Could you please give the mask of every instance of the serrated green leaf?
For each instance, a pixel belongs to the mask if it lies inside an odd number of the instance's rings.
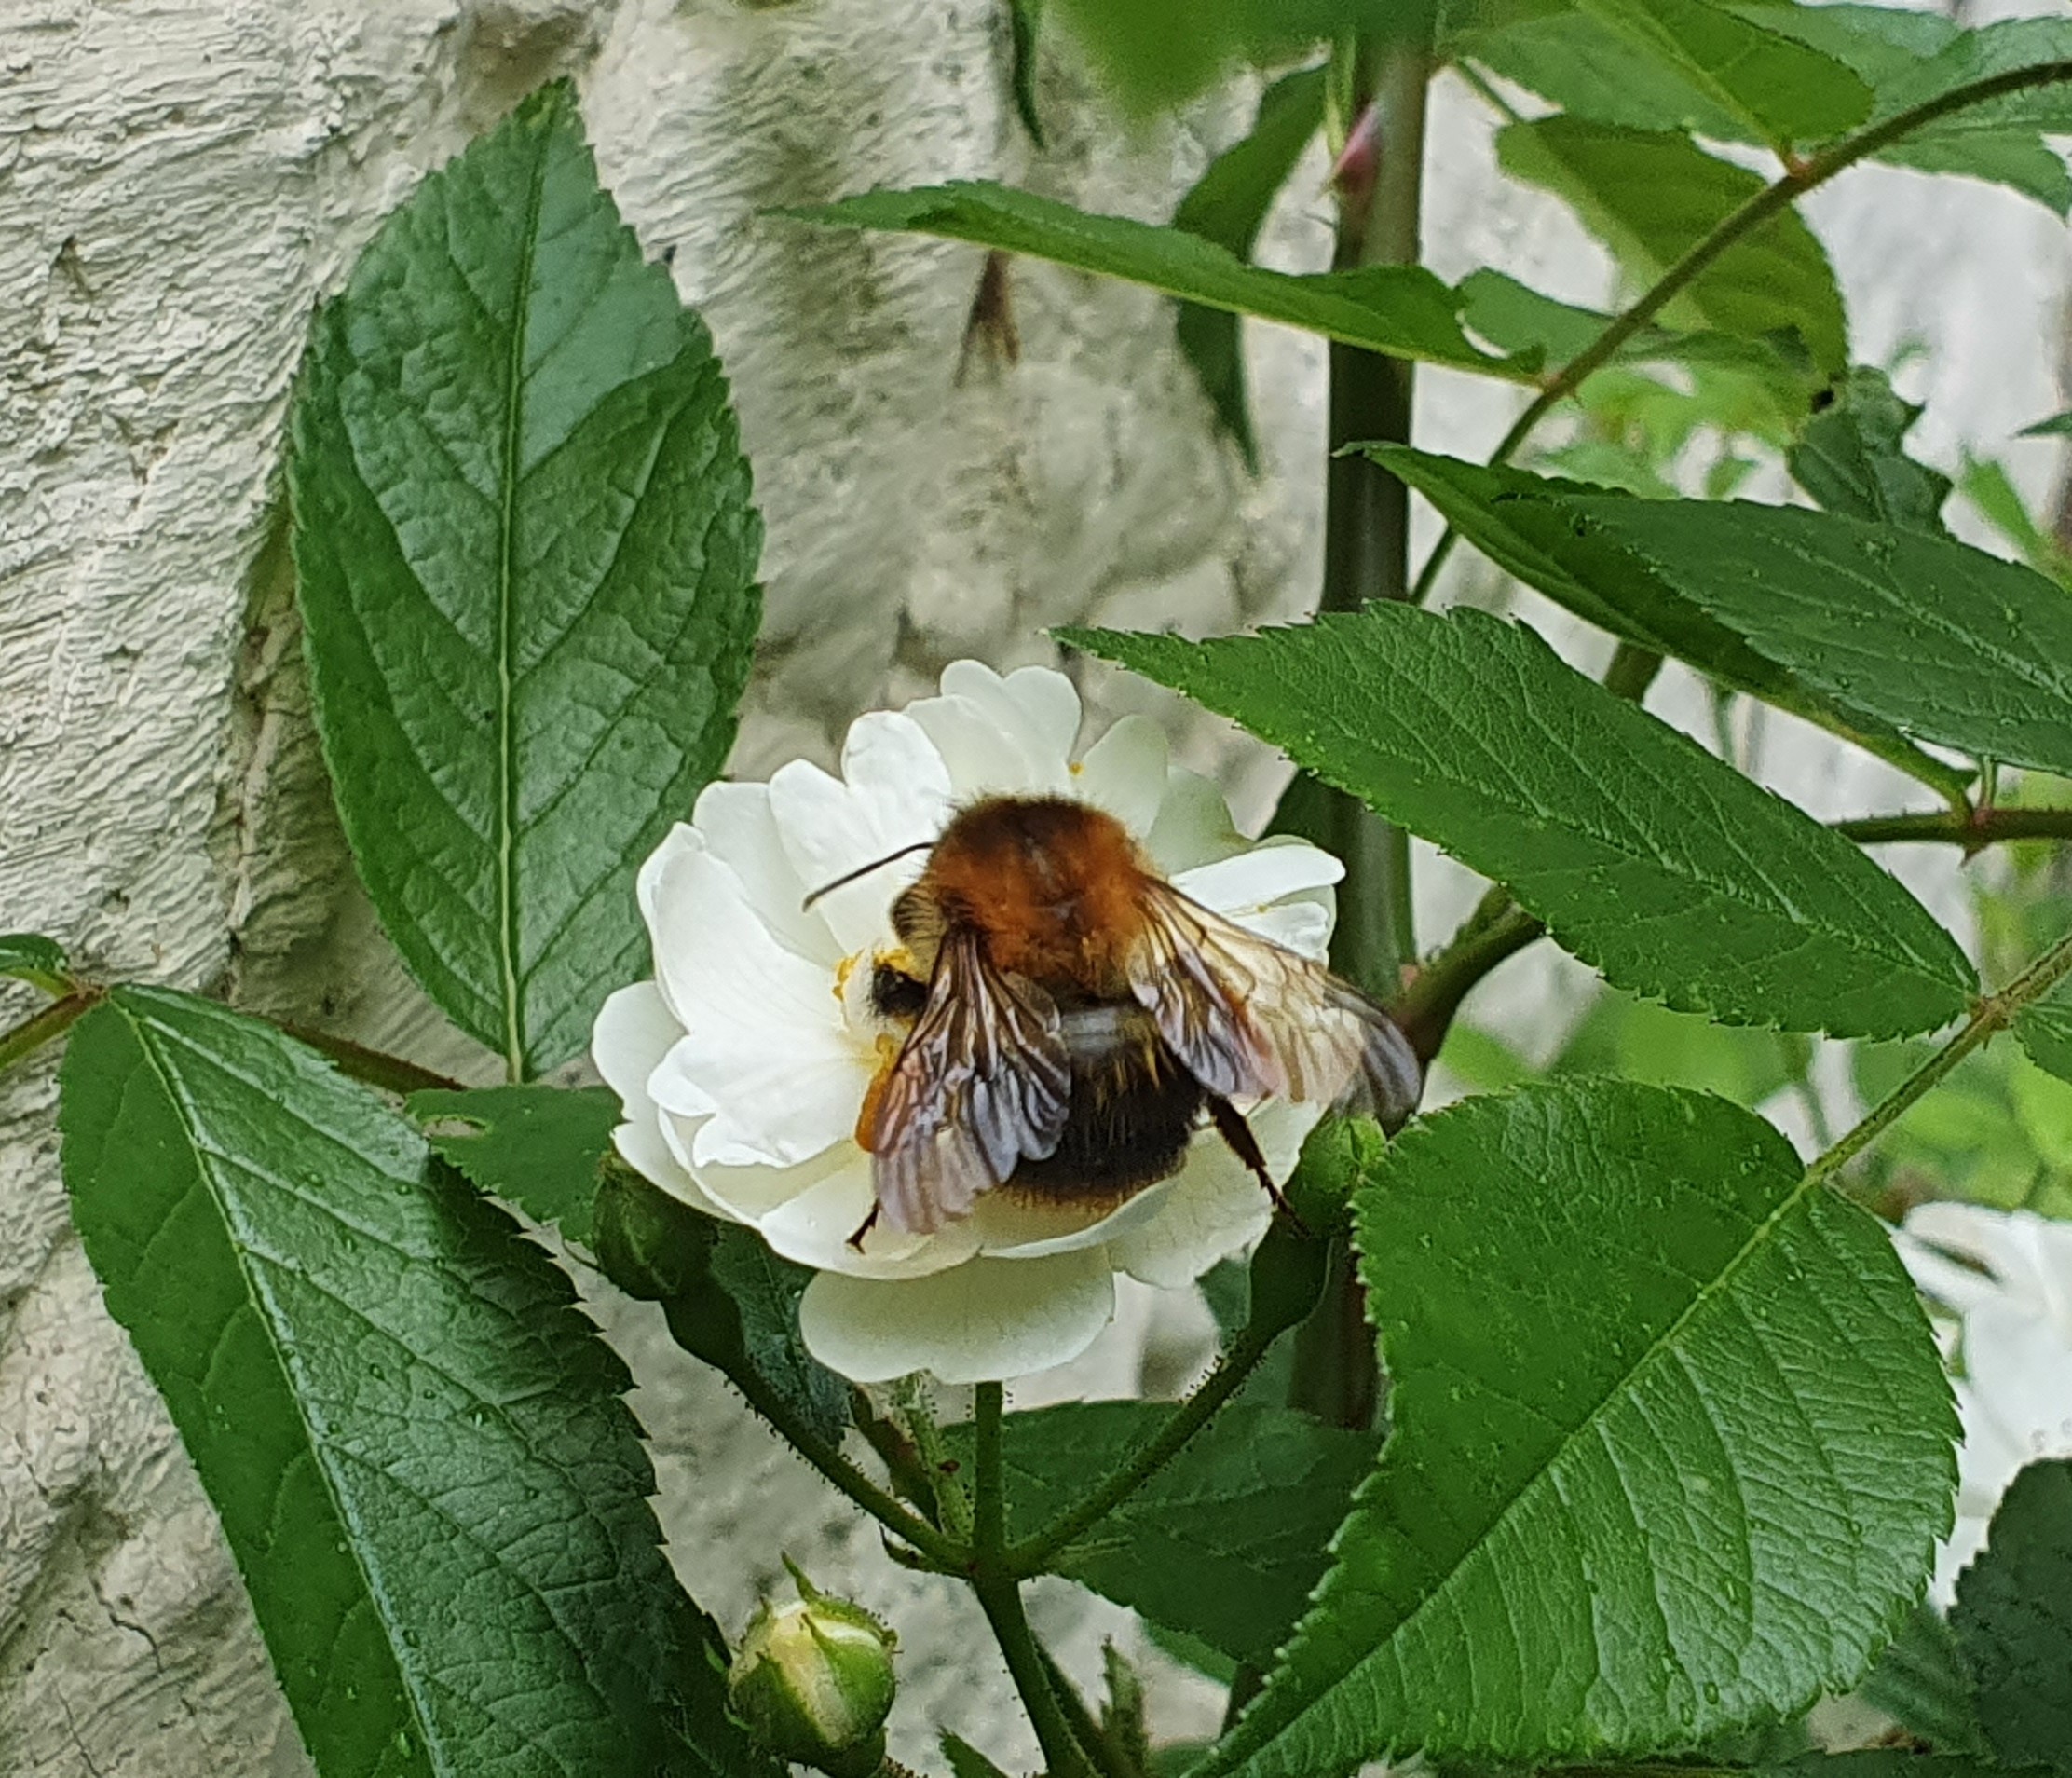
[[[2064,1081],[2072,1082],[2072,982],[2060,982],[2051,992],[2023,1007],[2014,1018],[2013,1030],[2021,1046],[2034,1062]]]
[[[1423,267],[1386,267],[1302,276],[1247,266],[1223,248],[1180,229],[1084,212],[1033,194],[980,181],[903,191],[875,190],[831,204],[780,212],[821,226],[907,231],[968,241],[1149,286],[1183,300],[1298,327],[1389,356],[1442,363],[1522,383],[1532,379],[1529,367],[1480,351],[1460,329],[1460,294]]]
[[[850,1385],[806,1351],[799,1328],[798,1305],[812,1272],[776,1254],[757,1233],[735,1224],[719,1227],[708,1260],[712,1280],[731,1301],[739,1316],[746,1360],[794,1408],[808,1426],[829,1442],[838,1442],[851,1422]]]
[[[429,1144],[476,1186],[513,1203],[538,1222],[554,1224],[570,1239],[588,1247],[593,1241],[592,1217],[602,1163],[612,1149],[612,1134],[620,1115],[617,1096],[606,1088],[566,1089],[531,1086],[457,1091],[427,1090],[412,1094],[405,1103],[412,1116],[430,1127]]]
[[[1372,1435],[1329,1427],[1291,1409],[1241,1404],[1227,1409],[1111,1515],[1057,1555],[1052,1567],[1170,1630],[1192,1635],[1235,1660],[1262,1662],[1287,1634],[1325,1567],[1327,1543],[1347,1511],[1354,1486],[1371,1467],[1378,1442]],[[1164,1424],[1170,1408],[1148,1402],[1112,1402],[1067,1404],[1005,1417],[1002,1448],[1012,1536],[1032,1536],[1083,1496],[1094,1481],[1119,1467]],[[949,1429],[957,1449],[969,1446],[969,1428]]]
[[[1841,133],[1868,116],[1874,99],[1870,89],[1843,62],[1702,0],[1578,0],[1579,10],[1602,26],[1625,50],[1628,69],[1639,59],[1658,64],[1719,112],[1738,121],[1752,138],[1778,148]],[[1697,119],[1679,119],[1674,128],[1694,128]]]
[[[946,1730],[939,1733],[940,1748],[954,1778],[1008,1778],[989,1757],[952,1732]]]
[[[1509,125],[1498,136],[1498,157],[1506,172],[1562,198],[1640,284],[1651,284],[1724,218],[1763,189],[1761,177],[1705,154],[1683,135],[1630,130],[1558,116]],[[1847,365],[1847,323],[1841,296],[1823,248],[1796,212],[1785,212],[1728,246],[1662,313],[1667,323],[1759,338],[1793,332],[1817,367],[1837,376]]]
[[[725,382],[702,323],[680,305],[666,270],[648,263],[598,183],[569,86],[537,92],[503,125],[418,186],[362,254],[344,293],[319,311],[291,423],[294,546],[317,719],[348,839],[376,910],[412,972],[457,1024],[503,1056],[514,1077],[537,1073],[580,1050],[605,994],[647,972],[647,938],[632,896],[634,871],[726,757],[759,610],[754,574],[760,536]]]
[[[1601,490],[1503,466],[1478,465],[1395,445],[1374,445],[1367,453],[1426,497],[1461,534],[1506,571],[1583,619],[1620,637],[1684,662],[1732,690],[1744,691],[1838,734],[1947,795],[1963,791],[1969,777],[1915,748],[1892,726],[1795,677],[1749,646],[1742,636],[1653,571],[1646,561],[1576,521],[1565,501]]]
[[[1405,606],[1379,605],[1310,624],[1196,645],[1172,636],[1063,631],[1059,636],[1181,691],[1288,751],[1299,764],[1508,887],[1562,944],[1625,989],[1725,1021],[1857,1035],[1927,1030],[1963,1013],[1976,978],[1957,947],[1911,896],[1856,848],[1744,778],[1677,732],[1566,666],[1534,631],[1468,609],[1439,614]]]
[[[2032,1462],[2015,1477],[1993,1516],[1984,1551],[1958,1578],[1951,1623],[1975,1680],[1978,1719],[1994,1754],[2007,1765],[2035,1764],[2072,1773],[2072,1459]]]
[[[1787,458],[1793,478],[1823,509],[1839,514],[1945,535],[1940,511],[1952,489],[1952,479],[1905,455],[1904,436],[1924,410],[1897,397],[1884,371],[1860,364],[1833,388],[1832,402],[1807,418]]]
[[[73,988],[69,960],[62,947],[52,939],[35,933],[0,934],[0,975],[20,979],[55,996],[69,993]]]
[[[1643,501],[1596,496],[1565,499],[1566,508],[1598,533],[1643,559],[1655,575],[1746,639],[1752,648],[1819,691],[1925,740],[2006,762],[2072,772],[2072,595],[2037,573],[1948,539],[1841,515],[1742,502]]]
[[[770,1771],[726,1722],[710,1655],[717,1632],[682,1595],[661,1552],[648,1460],[621,1397],[630,1378],[578,1310],[568,1282],[500,1211],[432,1163],[416,1133],[376,1098],[268,1027],[171,991],[121,986],[75,1030],[61,1075],[64,1171],[76,1223],[107,1299],[163,1395],[219,1514],[304,1740],[325,1778],[465,1771],[607,1778],[663,1771],[733,1778]]]
[[[1983,1754],[1987,1751],[1977,1721],[1970,1676],[1952,1630],[1931,1607],[1918,1606],[1858,1688],[1859,1695],[1941,1754]]]
[[[1334,1546],[1335,1565],[1269,1686],[1203,1769],[1204,1774],[1304,1778],[1423,1748],[1429,1757],[1547,1762],[1688,1748],[1717,1734],[1787,1716],[1857,1677],[1925,1582],[1934,1539],[1950,1525],[1957,1422],[1928,1324],[1881,1225],[1809,1178],[1776,1130],[1723,1100],[1621,1082],[1536,1085],[1441,1110],[1378,1150],[1355,1208],[1361,1267],[1391,1384],[1391,1440]]]
[[[1275,82],[1262,93],[1251,133],[1216,157],[1174,212],[1173,226],[1217,244],[1239,259],[1248,261],[1265,215],[1324,118],[1325,70],[1301,70]],[[1182,302],[1176,315],[1177,338],[1223,427],[1238,444],[1248,468],[1258,472],[1258,453],[1249,416],[1238,319],[1232,311]]]

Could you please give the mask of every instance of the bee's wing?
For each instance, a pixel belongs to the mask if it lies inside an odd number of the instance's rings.
[[[892,1068],[870,1117],[864,1145],[872,1152],[876,1197],[890,1226],[926,1234],[968,1212],[975,1197],[1007,1181],[1022,1157],[1042,1158],[1054,1153],[1066,1124],[1070,1066],[1056,1005],[1040,985],[992,968],[975,932],[953,925],[943,939],[924,1007]]]
[[[1393,1128],[1415,1107],[1422,1087],[1422,1068],[1401,1031],[1368,996],[1323,966],[1197,904],[1168,884],[1148,879],[1144,897],[1145,926],[1125,965],[1134,997],[1152,1013],[1167,1046],[1206,1090],[1222,1098],[1277,1097],[1298,1101],[1325,1101],[1337,1111],[1372,1115]]]

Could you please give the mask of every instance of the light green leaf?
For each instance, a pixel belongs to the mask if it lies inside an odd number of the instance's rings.
[[[503,1056],[514,1077],[538,1073],[579,1050],[605,994],[648,971],[646,937],[632,896],[634,871],[726,757],[758,615],[754,573],[760,535],[725,384],[702,322],[681,308],[666,270],[648,263],[598,184],[569,86],[557,83],[417,188],[363,253],[345,292],[319,312],[291,423],[294,547],[318,722],[348,838],[377,911],[413,973],[457,1024]]]
[[[1787,1033],[1723,1025],[1613,992],[1601,992],[1547,1071],[1554,1074],[1611,1074],[1652,1085],[1683,1087],[1713,1093],[1751,1109],[1804,1075],[1809,1060],[1807,1041]]]
[[[1724,1732],[1789,1716],[1860,1675],[1924,1585],[1934,1539],[1950,1525],[1956,1419],[1929,1331],[1903,1269],[1876,1221],[1812,1181],[1774,1128],[1724,1101],[1628,1083],[1547,1084],[1463,1101],[1416,1124],[1378,1153],[1354,1207],[1361,1265],[1391,1387],[1391,1440],[1334,1546],[1334,1566],[1269,1686],[1203,1768],[1205,1777],[1309,1778],[1421,1749],[1434,1758],[1559,1762],[1684,1749]]]
[[[1789,470],[1803,489],[1824,510],[1849,516],[1946,535],[1939,513],[1952,488],[1952,479],[1905,455],[1904,436],[1924,410],[1897,397],[1884,371],[1860,364],[1833,389],[1832,400],[1807,419],[1788,455]]]
[[[964,182],[907,191],[872,191],[831,204],[781,212],[822,226],[907,231],[968,241],[1149,286],[1187,301],[1302,328],[1390,356],[1443,363],[1520,382],[1532,380],[1528,367],[1485,353],[1470,342],[1460,327],[1461,295],[1424,267],[1391,266],[1301,277],[1247,266],[1228,251],[1184,230],[1089,212],[1027,192],[984,183]]]
[[[1724,217],[1760,191],[1765,182],[1755,174],[1706,155],[1683,135],[1620,130],[1565,116],[1510,125],[1498,135],[1498,158],[1505,171],[1564,199],[1640,284],[1651,284]],[[1815,364],[1831,376],[1847,364],[1847,325],[1841,295],[1823,249],[1797,213],[1787,211],[1727,247],[1662,313],[1670,325],[1762,338],[1793,330]]]
[[[424,1090],[411,1095],[405,1104],[412,1116],[428,1126],[430,1145],[480,1189],[507,1199],[537,1221],[556,1225],[567,1238],[588,1247],[593,1241],[592,1216],[603,1160],[612,1148],[612,1134],[620,1115],[617,1096],[604,1088],[565,1089],[532,1086],[457,1091]]]
[[[2016,1476],[1993,1515],[1984,1552],[1958,1577],[1956,1603],[1950,1621],[1975,1680],[1978,1718],[1994,1753],[2005,1766],[2036,1765],[2072,1773],[2072,1459],[2032,1462]]]
[[[36,933],[0,934],[0,975],[22,980],[52,995],[65,995],[73,991],[70,962],[62,947],[54,940]]]
[[[1109,1517],[1058,1554],[1052,1566],[1171,1631],[1189,1634],[1238,1661],[1263,1662],[1290,1629],[1325,1568],[1329,1539],[1347,1511],[1355,1484],[1370,1470],[1379,1443],[1372,1435],[1326,1426],[1291,1409],[1240,1404],[1225,1410],[1163,1470]],[[1114,1402],[1075,1403],[1009,1416],[1003,1423],[1003,1459],[1014,1537],[1033,1536],[1152,1437],[1171,1410],[1157,1403]],[[969,1445],[969,1428],[951,1432],[959,1450]]]
[[[579,1312],[567,1281],[499,1210],[432,1163],[416,1132],[379,1101],[278,1033],[221,1007],[164,990],[119,987],[75,1028],[61,1075],[64,1172],[79,1230],[114,1316],[129,1330],[214,1502],[299,1729],[324,1778],[493,1771],[515,1778],[622,1778],[634,1771],[735,1777],[770,1771],[726,1722],[709,1655],[722,1645],[673,1580],[648,1500],[654,1476],[622,1396],[629,1376]]]
[[[1468,609],[1441,613],[1379,604],[1362,612],[1211,643],[1108,632],[1060,632],[1060,636],[1185,693],[1288,751],[1299,764],[1508,887],[1564,946],[1626,989],[1729,1022],[1859,1035],[1927,1030],[1963,1013],[1976,978],[1954,942],[1904,890],[1860,851],[1646,714],[1566,666],[1533,631]]]
[[[1320,68],[1291,73],[1265,89],[1251,133],[1218,157],[1176,209],[1172,226],[1222,247],[1240,260],[1248,261],[1259,231],[1273,202],[1323,121],[1326,72]],[[1258,472],[1258,453],[1248,411],[1238,317],[1231,311],[1182,302],[1176,316],[1178,341],[1224,428],[1237,443],[1249,469]]]
[[[1779,148],[1841,133],[1868,116],[1873,92],[1845,63],[1701,0],[1578,0],[1579,10],[1600,24],[1626,49],[1629,69],[1635,58],[1658,63],[1723,114],[1736,119],[1752,138]],[[1690,128],[1696,120],[1681,120],[1678,127]]]
[[[2072,1082],[2072,979],[2062,981],[2046,995],[2026,1005],[2016,1015],[2012,1028],[2023,1048],[2036,1063],[2062,1080]]]
[[[1316,44],[1357,35],[1369,43],[1384,43],[1398,36],[1415,44],[1429,30],[1434,0],[1050,0],[1057,19],[1072,28],[1111,93],[1127,112],[1141,112],[1178,104],[1208,88],[1239,63],[1283,64]]]
[[[1593,496],[1563,499],[1567,509],[1602,537],[1640,557],[1654,575],[1746,639],[1752,648],[1816,689],[1924,740],[2011,763],[2072,773],[2072,595],[2038,573],[1944,538],[1840,515],[1741,502],[1646,501]]]
[[[1987,1751],[1976,1717],[1971,1679],[1952,1630],[1931,1607],[1924,1605],[1915,1609],[1859,1687],[1859,1695],[1941,1754],[1983,1754]]]
[[[1566,501],[1602,490],[1502,466],[1483,466],[1394,445],[1367,446],[1370,456],[1425,496],[1461,534],[1506,571],[1585,620],[1624,638],[1688,663],[1726,687],[1751,694],[1827,729],[1948,795],[1962,791],[1970,778],[1909,744],[1898,730],[1801,680],[1750,647],[1742,637],[1652,570],[1645,561],[1593,529],[1578,526]]]

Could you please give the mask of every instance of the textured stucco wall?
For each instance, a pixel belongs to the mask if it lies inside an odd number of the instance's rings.
[[[762,207],[954,175],[1006,176],[1087,204],[1155,217],[1243,118],[1242,96],[1123,141],[1055,63],[1044,75],[1053,151],[1034,156],[1006,104],[1004,10],[993,0],[386,0],[380,7],[292,0],[8,0],[0,8],[0,926],[50,930],[93,969],[208,987],[468,1073],[481,1062],[405,983],[350,882],[310,735],[281,542],[278,456],[286,395],[309,308],[409,184],[546,75],[576,71],[603,167],[629,217],[707,314],[734,382],[769,527],[770,625],[737,766],[752,775],[799,751],[825,756],[856,708],[919,691],[947,658],[1043,659],[1042,626],[1083,619],[1218,630],[1302,609],[1315,575],[1321,352],[1313,341],[1259,329],[1247,340],[1270,472],[1255,483],[1211,435],[1156,298],[1039,266],[1015,271],[1022,364],[953,381],[978,253],[910,240],[824,236],[757,217]],[[65,1224],[46,1066],[0,1085],[0,1771],[46,1778],[305,1773],[207,1502]],[[635,1363],[676,1558],[709,1607],[736,1628],[784,1551],[895,1617],[907,1642],[904,1751],[923,1759],[933,1715],[1014,1762],[1032,1760],[980,1625],[952,1589],[893,1569],[868,1531],[662,1338],[652,1314],[599,1292],[596,1311]],[[1871,171],[1817,203],[1876,357],[1910,336],[1949,346],[1912,374],[1942,455],[2051,411],[2065,242],[2042,212],[1982,188]],[[1604,262],[1561,213],[1499,185],[1479,113],[1442,82],[1426,205],[1433,256],[1449,275],[1491,259],[1581,300],[1608,294]],[[1105,1349],[1023,1399],[1169,1376],[1200,1356],[1199,1320],[1138,1301]],[[1438,375],[1422,383],[1420,432],[1440,449],[1487,445],[1513,397]],[[1824,808],[1888,800],[1893,786],[1821,747],[1771,751],[1774,774]],[[1317,265],[1328,226],[1319,167],[1297,178],[1269,233],[1280,264]],[[1183,743],[1261,809],[1276,778],[1272,761],[1197,719]],[[1082,1671],[1121,1619],[1057,1589],[1037,1609]],[[1144,691],[1089,676],[1107,708],[1172,708]],[[1208,1700],[1175,1682],[1166,1722],[1199,1731]],[[1463,893],[1458,874],[1431,870],[1427,927]],[[1546,991],[1550,964],[1515,971],[1510,1001]],[[2019,464],[2033,492],[2053,468],[2039,444]],[[0,989],[0,1019],[28,1003]],[[1946,903],[1949,874],[1919,876]]]

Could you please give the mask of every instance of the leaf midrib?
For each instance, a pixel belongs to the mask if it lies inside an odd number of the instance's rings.
[[[498,690],[497,758],[498,959],[504,1003],[506,1075],[513,1084],[525,1080],[527,1060],[521,1003],[517,882],[518,782],[515,725],[514,568],[516,516],[525,394],[525,357],[532,307],[533,284],[550,140],[543,137],[532,167],[522,229],[513,320],[507,365],[507,408],[501,509],[499,515],[496,658]]]
[[[382,1643],[402,1684],[424,1760],[439,1778],[464,1778],[443,1756],[425,1690],[433,1675],[416,1672],[389,1629],[401,1620],[386,1590],[362,1556],[366,1530],[341,1495],[323,1454],[326,1448],[309,1416],[291,1350],[278,1338],[282,1318],[268,1292],[243,1261],[233,1219],[210,1163],[213,1156],[202,1145],[195,1109],[161,1060],[151,1035],[157,1030],[116,997],[110,1004],[129,1025],[140,1051],[180,1123],[194,1172],[212,1206],[228,1244],[248,1306],[267,1335],[267,1350],[279,1372],[307,1451],[337,1522],[348,1533],[342,1551],[360,1577],[362,1591],[382,1627]],[[276,1504],[279,1478],[275,1478]]]
[[[1581,1438],[1600,1435],[1599,1420],[1615,1401],[1629,1393],[1645,1372],[1674,1356],[1675,1344],[1697,1312],[1728,1288],[1742,1266],[1771,1236],[1778,1224],[1822,1184],[1817,1172],[1804,1168],[1796,1183],[1756,1226],[1712,1279],[1700,1286],[1689,1304],[1559,1442],[1544,1461],[1523,1478],[1443,1573],[1411,1610],[1397,1619],[1375,1647],[1338,1675],[1324,1689],[1302,1703],[1267,1740],[1247,1753],[1247,1761],[1265,1752],[1322,1703],[1329,1695],[1386,1649],[1394,1649],[1424,1612],[1445,1595],[1473,1558],[1494,1538],[1528,1494],[1557,1468]],[[1364,1506],[1356,1495],[1353,1511],[1356,1515]],[[1390,1742],[1391,1749],[1401,1752],[1400,1743]]]

